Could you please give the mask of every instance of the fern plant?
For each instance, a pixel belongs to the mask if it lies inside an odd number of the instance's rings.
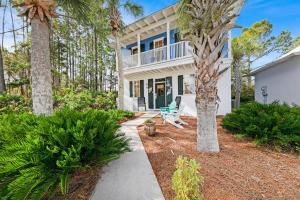
[[[189,160],[189,159],[185,157],[179,156],[176,161],[176,170],[172,178],[172,187],[175,192],[176,195],[175,200],[198,200],[202,199],[202,195],[200,193],[200,187],[203,183],[203,177],[199,175],[200,165],[195,161],[197,160]]]
[[[116,132],[119,127],[115,120],[108,112],[92,110],[83,113],[67,109],[56,113],[50,117],[27,115],[34,119],[35,123],[22,123],[31,128],[24,128],[25,133],[21,140],[13,140],[8,144],[4,144],[0,152],[0,180],[1,197],[8,199],[41,199],[54,193],[58,186],[63,195],[68,194],[68,184],[69,178],[73,172],[87,165],[103,163],[116,159],[123,153],[129,151],[128,143],[127,139],[116,134]]]

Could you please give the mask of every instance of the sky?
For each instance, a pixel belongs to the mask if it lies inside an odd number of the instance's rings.
[[[252,24],[261,20],[266,19],[273,24],[273,33],[275,36],[280,34],[279,33],[284,30],[289,30],[292,34],[293,38],[294,37],[300,36],[300,0],[248,0],[244,7],[237,21],[237,24],[243,27],[248,27],[252,25]],[[144,16],[148,15],[163,8],[176,2],[176,0],[135,0],[133,1],[143,6],[144,10]],[[259,67],[260,66],[275,59],[280,55],[274,53],[261,59],[254,63],[253,68]],[[123,19],[126,24],[134,22],[136,19],[126,13],[123,13]],[[233,36],[237,36],[240,35],[241,29],[234,29],[233,32]]]
[[[293,38],[294,37],[300,36],[300,0],[248,0],[244,7],[237,21],[237,24],[243,27],[249,27],[254,23],[259,21],[265,19],[269,20],[273,25],[273,34],[278,35],[281,31],[285,30],[289,30],[292,34]],[[134,2],[139,4],[143,7],[144,11],[144,16],[146,16],[161,9],[177,2],[177,0],[131,0]],[[275,53],[255,62],[253,68],[260,66],[275,59],[280,55]],[[4,45],[8,49],[13,43],[12,34],[5,34]],[[126,24],[131,23],[138,19],[131,16],[127,13],[123,11],[123,19]],[[10,30],[11,28],[10,18],[8,16],[5,22],[6,30]],[[233,32],[233,36],[238,36],[242,29],[234,29]],[[0,14],[0,24],[2,24],[3,9],[1,9]],[[17,23],[16,28],[21,27],[21,23]],[[16,18],[15,21],[20,20],[20,18]]]

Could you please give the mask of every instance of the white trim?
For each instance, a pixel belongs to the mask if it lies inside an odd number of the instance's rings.
[[[138,66],[142,65],[141,64],[141,47],[140,49],[141,45],[141,39],[140,34],[137,34],[137,41],[138,55]]]
[[[133,73],[146,71],[153,70],[159,70],[159,69],[171,67],[179,65],[189,64],[193,64],[194,62],[193,56],[189,55],[189,56],[182,57],[170,60],[171,61],[164,61],[156,63],[152,63],[140,66],[140,67],[135,66],[137,67],[124,68],[124,75],[130,74]]]
[[[167,22],[167,60],[170,60],[170,22]]]
[[[271,62],[266,64],[251,71],[250,76],[254,76],[260,72],[261,72],[274,66],[281,63],[286,61],[295,56],[300,56],[300,47],[298,47],[288,53],[277,59]]]
[[[131,32],[127,34],[120,40],[121,42],[126,41],[126,40],[136,36],[137,34],[141,34],[146,32],[155,28],[163,25],[169,21],[170,22],[176,21],[177,17],[176,15],[173,15],[169,17],[154,23],[153,23],[149,26],[147,26],[142,29],[136,30],[138,31]]]

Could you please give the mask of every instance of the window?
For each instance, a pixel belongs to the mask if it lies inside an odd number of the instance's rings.
[[[129,84],[130,93],[130,97],[133,97],[133,81],[130,81]]]
[[[183,95],[183,75],[179,75],[181,76],[178,76],[178,95]]]
[[[174,35],[175,43],[178,43],[180,40],[180,33],[178,32],[177,31]]]
[[[138,53],[138,47],[136,46],[137,47],[132,47],[131,51],[131,55],[134,55]]]
[[[189,75],[184,75],[183,78],[183,84],[184,94],[195,94],[195,75],[193,74]]]
[[[140,80],[138,81],[130,81],[129,84],[129,89],[130,97],[144,97],[144,80]]]
[[[159,48],[164,46],[164,38],[161,38],[154,40],[154,48]]]
[[[140,97],[140,81],[134,81],[134,97]]]

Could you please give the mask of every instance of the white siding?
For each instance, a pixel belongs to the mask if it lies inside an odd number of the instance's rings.
[[[255,77],[255,98],[257,102],[264,103],[264,98],[261,91],[261,88],[266,86],[268,95],[267,98],[267,103],[271,103],[277,100],[281,102],[285,102],[289,104],[296,104],[300,105],[300,56],[296,56],[282,63],[276,65],[264,71],[258,73]]]
[[[178,75],[187,75],[194,74],[195,72],[194,68],[190,67],[191,68],[183,68],[173,70],[167,70],[156,73],[151,74],[151,76],[145,73],[141,73],[135,76],[135,78],[130,80],[145,80],[145,85],[144,92],[145,90],[146,104],[148,108],[148,79],[154,79],[154,87],[155,85],[155,79],[163,78],[167,77],[172,76],[173,100],[178,96]],[[218,115],[225,115],[231,112],[231,74],[230,69],[226,69],[228,70],[222,74],[218,83],[218,93],[220,100],[219,104]],[[196,115],[195,94],[190,94],[188,95],[182,95],[182,101],[181,103],[184,107],[183,115],[197,116]],[[137,99],[129,97],[129,79],[124,82],[125,94],[125,107],[127,110],[136,111],[137,109],[136,105]],[[154,99],[154,107],[155,105],[155,97]],[[220,68],[226,67],[225,65]]]

